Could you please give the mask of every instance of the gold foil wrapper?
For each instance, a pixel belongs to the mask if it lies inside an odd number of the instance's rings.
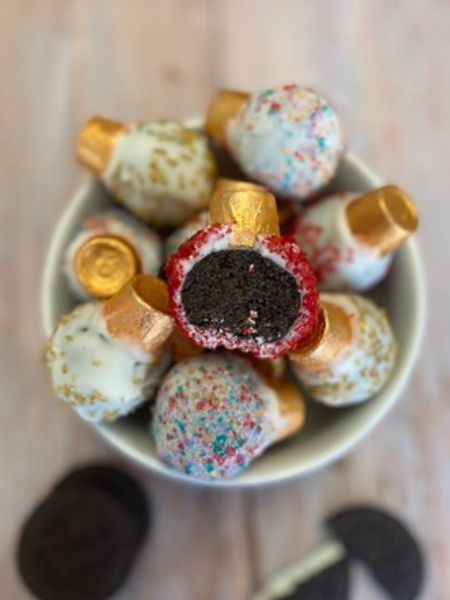
[[[257,192],[267,192],[267,190],[264,186],[251,182],[234,180],[226,178],[217,178],[214,189],[210,199],[210,203],[216,201],[220,196],[226,192],[256,191]]]
[[[170,339],[170,343],[172,352],[172,357],[175,362],[179,362],[188,358],[199,356],[204,353],[204,349],[198,346],[188,339],[179,328],[175,326],[174,330]]]
[[[120,136],[127,130],[128,126],[122,123],[98,117],[92,117],[84,126],[81,131],[77,144],[77,155],[81,164],[97,176],[101,176],[106,169],[109,163],[114,149]]]
[[[353,332],[351,317],[339,306],[325,302],[321,302],[321,318],[315,332],[305,344],[295,350],[295,352],[289,354],[289,358],[303,369],[316,372],[329,368],[329,366],[339,359],[352,342]]]
[[[270,385],[278,381],[286,374],[287,368],[287,360],[283,357],[275,359],[259,359],[249,355],[248,358],[252,363],[254,367]]]
[[[253,246],[258,235],[280,235],[277,209],[275,197],[268,192],[250,189],[245,190],[231,191],[214,194],[211,199],[209,210],[209,221],[211,225],[218,223],[232,225],[234,235],[233,246],[249,247]]]
[[[226,130],[229,120],[236,116],[251,95],[245,93],[233,91],[219,90],[213,98],[207,110],[206,123],[206,129],[207,135],[213,139],[219,145],[226,145]]]
[[[174,320],[169,314],[169,301],[167,285],[163,280],[154,277],[139,275],[131,280],[120,292],[105,302],[102,313],[108,330],[113,337],[127,343],[134,344],[148,352],[156,355],[160,354],[166,345],[174,329]]]
[[[368,193],[356,199],[348,205],[346,210],[349,227],[354,236],[364,245],[377,249],[381,256],[390,254],[403,244],[406,240],[418,227],[418,215],[417,210],[411,198],[397,186],[389,185]]]
[[[126,240],[117,236],[107,235],[99,235],[88,239],[79,249],[75,257],[75,270],[78,281],[88,293],[97,298],[108,298],[115,294],[131,279],[140,271],[140,261],[134,249]]]
[[[297,433],[304,425],[306,413],[306,406],[303,394],[298,386],[286,378],[275,383],[271,386],[278,398],[278,406],[280,415],[280,419],[276,433],[276,441],[280,441]]]

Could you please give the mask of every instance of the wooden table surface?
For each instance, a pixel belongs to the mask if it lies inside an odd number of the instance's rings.
[[[29,599],[15,572],[13,557],[18,528],[27,513],[60,474],[78,462],[108,457],[124,465],[145,484],[153,501],[154,530],[127,585],[116,598],[135,600],[244,600],[268,574],[308,552],[322,537],[320,522],[330,510],[357,502],[380,504],[402,515],[422,539],[427,554],[428,576],[424,600],[450,599],[450,385],[449,201],[450,77],[450,2],[443,0],[158,0],[75,0],[1,0],[0,5],[0,72],[2,76],[0,104],[0,278],[0,366],[1,370],[0,439],[1,504],[0,527],[0,597],[4,600]],[[428,274],[429,318],[419,364],[401,402],[369,438],[340,463],[302,480],[255,491],[205,491],[161,480],[131,466],[103,445],[93,432],[52,399],[43,367],[39,291],[45,249],[57,219],[84,175],[74,161],[73,142],[83,121],[94,113],[130,120],[201,114],[217,86],[251,90],[286,82],[300,82],[320,89],[333,99],[345,120],[350,145],[389,181],[407,188],[418,202],[422,217],[420,236]],[[356,572],[354,599],[380,598],[362,572]]]

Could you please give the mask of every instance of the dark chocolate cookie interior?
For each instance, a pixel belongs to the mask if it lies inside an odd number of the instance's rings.
[[[254,340],[258,338],[268,342],[275,342],[286,335],[297,318],[300,310],[301,302],[295,278],[287,271],[268,258],[262,256],[254,250],[235,249],[213,252],[198,262],[187,275],[182,290],[182,301],[188,321],[199,328],[230,331],[239,338]]]

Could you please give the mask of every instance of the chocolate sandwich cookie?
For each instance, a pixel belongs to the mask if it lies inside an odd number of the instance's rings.
[[[384,512],[363,507],[345,510],[330,517],[327,521],[327,526],[345,547],[349,557],[362,561],[392,600],[413,600],[418,597],[423,584],[424,574],[424,561],[418,544],[409,531],[399,520]]]
[[[136,536],[136,524],[133,516],[105,493],[92,489],[63,489],[52,495],[37,507],[26,522],[20,537],[17,560],[20,573],[26,584],[35,595],[43,600],[100,600],[110,597],[123,583],[132,565],[138,548]]]
[[[140,486],[129,476],[124,472],[108,464],[97,464],[77,468],[64,477],[55,487],[54,493],[69,490],[79,489],[88,491],[92,489],[106,494],[126,511],[136,521],[139,537],[144,537],[148,530],[150,517],[148,504],[144,493]]]
[[[149,510],[144,492],[136,482],[125,473],[111,466],[100,464],[78,468],[66,475],[54,488],[51,494],[35,509],[26,522],[20,535],[17,556],[18,569],[25,583],[36,596],[43,600],[100,600],[110,597],[124,582],[132,566],[149,526]]]

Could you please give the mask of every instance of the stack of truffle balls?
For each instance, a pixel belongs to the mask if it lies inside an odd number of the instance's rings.
[[[385,278],[396,250],[418,226],[417,210],[408,195],[393,184],[367,192],[352,190],[331,194],[323,191],[336,172],[346,146],[338,115],[326,99],[310,88],[288,85],[253,94],[218,91],[209,107],[202,132],[167,119],[150,123],[125,124],[97,117],[86,122],[76,147],[80,163],[99,178],[111,198],[110,208],[85,218],[65,252],[62,269],[77,307],[62,318],[48,344],[47,359],[56,396],[86,420],[97,423],[124,419],[143,404],[160,459],[175,469],[200,480],[235,477],[270,446],[300,432],[307,418],[304,398],[338,409],[370,400],[387,383],[396,361],[396,344],[386,312],[362,294]],[[234,179],[216,165],[226,156],[235,164]]]

